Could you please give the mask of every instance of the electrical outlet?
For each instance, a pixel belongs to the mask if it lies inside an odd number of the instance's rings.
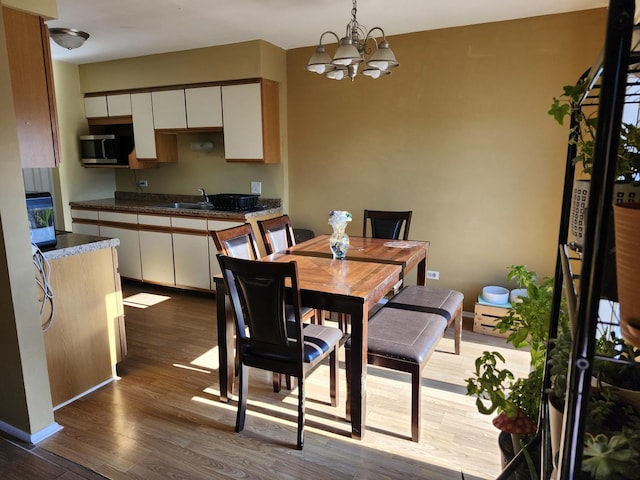
[[[439,271],[436,271],[428,270],[426,276],[427,279],[438,280],[439,280]]]
[[[138,187],[148,187],[148,181],[146,180],[139,180],[137,183]]]
[[[261,194],[261,182],[252,181],[251,184],[251,193],[254,194]]]

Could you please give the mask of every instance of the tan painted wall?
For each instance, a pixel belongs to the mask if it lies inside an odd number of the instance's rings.
[[[39,317],[34,270],[31,254],[25,197],[17,136],[14,110],[5,39],[4,35],[0,35],[0,312],[0,376],[2,383],[0,398],[0,421],[28,434],[33,434],[51,425],[54,421],[45,356],[43,336]],[[2,23],[2,9],[0,9],[0,26]]]
[[[58,16],[56,0],[1,0],[0,4],[19,10],[32,13],[43,16],[46,19],[50,19],[57,18]]]
[[[505,285],[508,266],[523,263],[545,276],[554,274],[567,133],[546,114],[553,96],[560,95],[562,85],[573,83],[595,59],[601,47],[606,13],[603,9],[441,30],[389,37],[390,44],[401,66],[385,79],[373,80],[360,76],[353,83],[332,81],[303,70],[313,50],[307,47],[288,51],[289,163],[290,214],[296,226],[313,229],[317,233],[330,233],[326,215],[333,209],[348,209],[355,215],[347,233],[361,235],[363,209],[413,210],[411,238],[431,241],[429,268],[441,272],[438,285],[461,290],[465,295],[465,310],[471,311],[483,285]]]
[[[83,94],[81,94],[78,65],[57,61],[53,61],[53,68],[55,91],[60,134],[61,164],[59,168],[53,170],[54,179],[57,183],[56,199],[58,203],[57,207],[59,212],[64,212],[60,228],[71,230],[72,226],[69,201],[78,201],[91,199],[112,197],[115,189],[115,177],[113,169],[83,168],[80,159],[78,136],[89,132],[84,112]]]
[[[262,47],[263,41],[257,40],[247,42],[138,57],[80,65],[81,90],[86,93],[113,90],[150,87],[190,83],[229,80],[243,78],[255,78],[261,76],[263,63],[261,56],[264,51]],[[279,72],[269,69],[267,73],[274,75],[266,78],[278,81],[283,77],[284,71]]]

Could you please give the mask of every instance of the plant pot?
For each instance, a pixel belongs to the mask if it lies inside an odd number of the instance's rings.
[[[514,451],[514,443],[517,444],[518,440],[514,440],[511,434],[501,431],[498,438],[499,446],[501,454],[502,464],[503,469],[514,458],[517,452]],[[516,469],[513,475],[509,477],[509,479],[522,480],[529,480],[539,478],[538,472],[530,473],[526,461],[523,459]],[[530,452],[535,466],[540,464],[540,452],[538,451]]]
[[[557,466],[557,456],[560,448],[563,424],[564,410],[554,404],[557,403],[555,397],[550,399],[549,404],[549,421],[550,437],[552,453],[552,464],[555,469]]]
[[[639,293],[640,279],[640,204],[618,204],[614,206],[614,218],[617,262],[616,266],[620,309],[620,326],[622,335],[625,340],[636,348],[640,348],[640,297]]]

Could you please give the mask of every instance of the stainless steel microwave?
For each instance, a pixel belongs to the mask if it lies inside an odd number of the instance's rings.
[[[104,134],[102,135],[88,135],[80,136],[80,147],[82,164],[118,164],[118,146],[115,134]]]

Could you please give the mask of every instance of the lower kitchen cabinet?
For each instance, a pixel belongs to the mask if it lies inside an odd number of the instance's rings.
[[[73,233],[99,236],[100,235],[98,221],[98,210],[71,209],[72,221],[72,229]]]
[[[133,279],[142,280],[142,274],[139,238],[137,220],[137,214],[124,213],[107,211],[99,211],[98,214],[100,224],[99,229],[99,235],[105,237],[118,238],[121,244],[117,247],[119,263],[119,272],[121,276]],[[103,224],[106,222],[118,223],[118,225]]]
[[[73,223],[73,232],[120,239],[120,243],[117,248],[119,261],[119,272],[122,277],[162,285],[210,292],[216,288],[212,278],[220,273],[219,265],[216,257],[217,251],[209,232],[220,230],[242,225],[244,222],[238,219],[209,218],[196,216],[172,216],[165,213],[148,213],[148,209],[144,212],[134,213],[74,205],[71,210]],[[281,213],[277,212],[247,219],[257,235],[257,219],[273,218]],[[258,245],[261,255],[265,254],[262,242],[258,240]]]
[[[173,233],[173,248],[175,271],[175,282],[177,287],[192,287],[209,290],[211,289],[210,269],[209,264],[206,260],[209,255],[208,237],[204,234]]]
[[[199,218],[171,217],[173,245],[173,257],[175,272],[175,286],[211,290],[211,285],[209,258],[209,251],[207,225],[207,219]]]
[[[168,285],[175,285],[172,235],[168,230],[170,227],[170,218],[163,216],[146,215],[138,214],[140,253],[140,257],[142,272],[142,280],[152,283],[158,283]],[[166,231],[156,230],[152,228],[166,228]]]
[[[120,281],[116,268],[118,261],[115,249],[111,247],[56,257],[54,250],[43,253],[50,263],[50,286],[54,293],[55,313],[47,330],[43,332],[52,401],[55,409],[109,381],[116,376],[115,365],[126,357],[126,341]],[[51,304],[44,302],[43,323],[51,314]],[[80,285],[82,294],[78,294]]]

